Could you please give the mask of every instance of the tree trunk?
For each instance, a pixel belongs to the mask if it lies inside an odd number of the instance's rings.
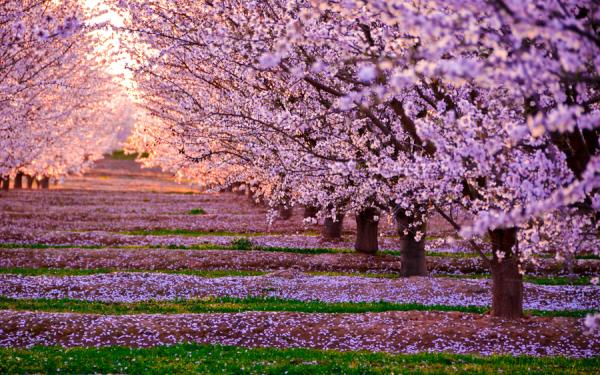
[[[5,191],[7,191],[9,190],[10,178],[9,176],[2,176],[1,179],[1,189]]]
[[[41,180],[38,181],[38,184],[39,188],[44,189],[48,189],[49,187],[49,180],[50,180],[48,176],[44,176]]]
[[[287,220],[291,218],[293,213],[293,208],[292,206],[280,205],[278,209],[278,217],[283,220]]]
[[[418,276],[428,276],[426,261],[425,248],[426,226],[426,218],[419,219],[418,217],[405,215],[405,211],[401,209],[395,209],[395,217],[397,228],[397,232],[400,238],[399,242],[401,254],[401,274],[403,277]],[[420,237],[417,241],[417,232],[422,232]],[[415,226],[413,224],[420,220],[423,221]]]
[[[24,175],[22,172],[18,172],[15,177],[14,182],[14,188],[17,189],[22,189],[23,187],[23,179]]]
[[[27,187],[28,189],[32,189],[33,187],[34,180],[35,180],[33,176],[29,175],[25,175],[26,179]]]
[[[318,208],[314,206],[306,206],[304,207],[303,218],[311,218],[315,217],[318,211]]]
[[[238,195],[247,195],[247,185],[243,184],[239,183],[235,189],[234,187],[234,192]]]
[[[497,229],[489,232],[492,243],[493,258],[491,263],[492,283],[492,315],[498,317],[513,319],[521,318],[523,315],[523,279],[522,275],[519,271],[520,262],[518,256],[515,252],[515,248],[517,244],[517,228],[508,228],[506,229]]]
[[[330,241],[335,240],[340,240],[341,236],[343,225],[344,214],[337,214],[335,219],[329,216],[324,219],[324,223],[322,228],[322,232],[321,232],[323,239]]]
[[[356,215],[357,233],[355,245],[355,249],[357,252],[369,254],[375,254],[378,250],[378,226],[379,220],[374,217],[378,215],[378,211],[374,208],[369,208],[362,211]]]

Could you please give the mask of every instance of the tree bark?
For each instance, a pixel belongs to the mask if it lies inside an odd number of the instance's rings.
[[[337,214],[335,218],[329,216],[325,218],[321,233],[323,239],[330,241],[335,240],[339,240],[341,237],[343,225],[344,214]]]
[[[311,218],[315,217],[318,211],[318,208],[314,206],[306,206],[304,207],[303,218]]]
[[[20,172],[18,172],[15,177],[14,182],[14,189],[22,189],[23,187],[23,181],[24,173]]]
[[[10,178],[9,176],[2,176],[1,179],[1,189],[5,191],[7,191],[9,190]]]
[[[416,276],[428,276],[425,251],[426,231],[427,227],[425,218],[420,218],[413,216],[407,216],[404,210],[400,209],[395,209],[395,217],[397,228],[397,232],[400,238],[399,242],[401,254],[401,276],[405,277]],[[417,241],[417,232],[421,232],[421,237]],[[420,223],[414,224],[420,221]]]
[[[44,176],[41,180],[38,181],[38,184],[39,188],[43,189],[47,189],[49,188],[49,184],[50,180],[48,176]]]
[[[506,229],[497,229],[489,232],[492,243],[493,258],[491,263],[492,283],[492,315],[498,317],[510,319],[517,319],[523,317],[523,275],[519,272],[520,262],[516,253],[515,248],[517,244],[517,228],[508,228]]]
[[[378,211],[374,208],[367,208],[356,215],[357,232],[355,245],[355,249],[357,252],[369,254],[375,254],[378,250],[378,226],[379,220],[374,217],[378,215]]]
[[[287,220],[291,218],[293,214],[293,208],[292,206],[280,205],[278,209],[278,217],[283,220]]]
[[[247,195],[247,189],[248,191],[247,185],[243,184],[239,184],[234,190],[234,192],[238,195]]]
[[[25,175],[26,179],[27,187],[28,189],[32,189],[33,187],[34,180],[35,180],[33,176],[29,175]]]

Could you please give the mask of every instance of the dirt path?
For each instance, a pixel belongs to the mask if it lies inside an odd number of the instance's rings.
[[[69,243],[68,232],[106,232],[143,229],[147,230],[169,228],[209,231],[296,233],[319,229],[314,226],[306,226],[303,222],[303,208],[297,207],[291,220],[276,220],[270,227],[266,220],[267,208],[253,203],[245,196],[232,193],[203,193],[189,183],[177,184],[172,177],[154,169],[142,169],[132,160],[103,159],[97,162],[92,170],[82,176],[70,176],[61,184],[54,186],[49,190],[12,190],[8,192],[0,192],[0,240],[13,241],[24,235],[27,240],[48,240],[43,234],[57,232],[67,236],[64,240]],[[433,235],[448,231],[449,226],[434,217],[429,233]],[[351,243],[355,227],[354,220],[348,218],[343,225]],[[380,231],[384,233],[393,234],[394,230],[393,222],[382,221]],[[203,215],[188,215],[189,210],[200,207],[207,213]]]
[[[301,272],[318,271],[397,273],[400,268],[399,256],[366,256],[352,253],[314,254],[256,251],[208,250],[178,250],[118,247],[210,244],[229,245],[234,238],[248,236],[255,245],[300,248],[352,248],[353,219],[345,223],[346,237],[339,243],[323,243],[315,234],[318,228],[303,225],[302,210],[296,209],[292,220],[277,220],[270,227],[266,220],[267,210],[234,193],[206,194],[176,183],[169,176],[154,170],[142,170],[131,160],[103,160],[86,176],[68,178],[64,184],[49,190],[0,192],[0,243],[102,245],[102,249],[64,248],[0,248],[0,267],[174,270],[261,270],[275,273],[258,277],[227,277],[215,279],[155,273],[116,273],[87,276],[59,277],[27,277],[0,274],[0,295],[21,298],[75,298],[88,300],[125,301],[223,296],[243,297],[250,295],[329,302],[382,300],[430,304],[489,306],[489,281],[429,278],[383,279],[352,277],[308,276]],[[400,352],[446,351],[454,353],[556,355],[587,357],[600,355],[600,336],[585,336],[581,319],[536,317],[514,321],[506,321],[479,314],[428,312],[421,311],[351,314],[260,312],[184,315],[132,315],[110,316],[13,311],[0,311],[0,346],[62,345],[68,346],[126,345],[135,347],[190,342],[251,346],[299,347]],[[600,290],[594,287],[544,287],[527,284],[526,289],[526,308],[561,309],[599,308]],[[479,273],[487,271],[478,258],[428,257],[428,263],[431,273]],[[179,229],[207,232],[197,237],[178,235],[126,235],[121,231]],[[600,269],[599,261],[577,261],[576,272],[583,275],[597,275]],[[456,252],[466,250],[459,243],[449,244],[441,240],[428,242],[429,250]],[[552,260],[542,259],[542,274],[560,274],[565,268]],[[446,232],[448,227],[434,218],[429,232],[435,236]],[[395,238],[382,237],[382,249],[395,249]],[[383,221],[381,233],[393,233],[393,223]],[[202,207],[206,214],[192,215],[188,211]]]
[[[252,347],[297,347],[348,350],[361,350],[412,353],[423,352],[446,352],[488,355],[497,354],[584,357],[600,355],[600,339],[581,335],[581,321],[567,318],[530,318],[517,321],[508,321],[477,314],[429,312],[397,312],[354,314],[316,314],[277,312],[255,312],[224,314],[148,315],[110,316],[32,312],[0,311],[0,346],[25,347],[36,345],[93,346],[124,345],[134,347],[144,347],[185,342],[214,343]]]

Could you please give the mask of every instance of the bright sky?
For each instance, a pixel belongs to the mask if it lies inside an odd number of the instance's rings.
[[[95,20],[98,22],[108,22],[115,26],[123,26],[123,20],[120,15],[112,11],[104,4],[102,0],[83,0],[86,6],[91,10],[105,12]],[[132,73],[125,68],[128,60],[125,56],[112,63],[109,72],[123,76],[125,86],[132,89]],[[118,49],[120,44],[118,36],[111,30],[104,31],[108,39],[105,48],[110,49],[112,45],[114,49]]]

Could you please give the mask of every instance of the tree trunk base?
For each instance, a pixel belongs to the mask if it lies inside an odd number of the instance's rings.
[[[491,263],[492,285],[492,308],[491,312],[493,316],[509,319],[517,319],[523,317],[523,277],[519,270],[519,260],[513,250],[517,243],[517,228],[509,228],[507,229],[499,229],[489,232],[492,242],[493,258]]]
[[[40,180],[39,179],[38,184],[39,188],[44,189],[49,189],[50,181],[49,177],[45,176]]]
[[[492,315],[498,317],[513,319],[517,319],[523,317],[523,278],[519,271],[517,261],[513,258],[504,259],[500,262],[492,262],[491,268],[492,278]]]
[[[278,218],[282,220],[288,220],[292,217],[293,213],[293,207],[291,206],[280,206],[278,209]]]
[[[425,252],[424,243],[413,241],[408,241],[404,240],[405,244],[401,248],[401,269],[400,273],[402,277],[421,276],[428,276]]]
[[[337,214],[335,220],[329,216],[325,218],[321,233],[323,239],[327,241],[331,241],[340,240],[342,234],[344,214]]]
[[[7,176],[3,176],[0,180],[0,189],[8,192],[10,183],[10,178]]]
[[[22,189],[23,187],[23,179],[24,175],[22,172],[18,172],[15,177],[14,182],[14,189]]]
[[[307,219],[308,218],[314,218],[316,215],[318,211],[318,208],[313,206],[306,206],[304,207],[303,218]]]
[[[378,250],[378,226],[379,220],[374,217],[378,215],[378,211],[373,208],[369,208],[362,211],[356,215],[357,232],[355,246],[355,250],[360,253],[369,254],[375,254]]]
[[[406,216],[403,210],[396,209],[395,218],[397,226],[397,232],[400,238],[399,242],[401,254],[401,269],[400,273],[402,277],[419,276],[427,276],[428,272],[426,262],[425,246],[426,228],[426,221],[412,216]],[[417,231],[422,232],[419,240],[416,239]],[[422,221],[418,224],[416,220]]]
[[[33,176],[27,175],[25,175],[26,179],[27,188],[30,189],[34,188],[33,187],[34,181],[35,180]]]

